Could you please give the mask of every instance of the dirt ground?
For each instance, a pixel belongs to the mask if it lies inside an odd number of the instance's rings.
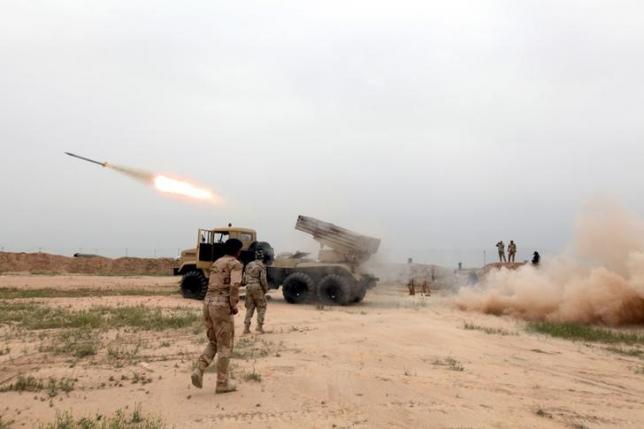
[[[427,427],[432,428],[567,428],[644,427],[644,374],[637,372],[644,362],[641,357],[615,354],[602,345],[578,343],[527,333],[522,322],[508,318],[456,311],[447,297],[407,296],[403,286],[383,285],[368,293],[365,302],[358,306],[317,308],[313,305],[288,305],[277,291],[272,291],[267,316],[268,334],[242,336],[243,310],[236,318],[236,352],[232,370],[239,391],[215,396],[215,372],[206,373],[203,390],[195,389],[190,382],[191,365],[205,345],[205,336],[198,320],[202,303],[167,293],[178,288],[176,277],[124,277],[0,275],[0,289],[67,290],[72,296],[15,298],[2,301],[14,306],[33,304],[72,312],[91,308],[114,309],[143,305],[146,311],[160,308],[166,314],[181,312],[196,316],[195,321],[179,328],[105,327],[92,331],[98,347],[86,356],[70,354],[70,350],[56,349],[56,336],[62,330],[33,328],[41,321],[3,323],[0,327],[0,387],[9,386],[22,376],[75,380],[72,390],[4,391],[0,393],[0,416],[13,427],[32,427],[53,421],[59,412],[70,409],[76,417],[112,414],[115,410],[140,408],[145,415],[160,416],[169,427],[186,428],[216,427],[319,428]],[[74,291],[82,289],[107,290],[145,290],[146,296],[131,295],[74,297]]]

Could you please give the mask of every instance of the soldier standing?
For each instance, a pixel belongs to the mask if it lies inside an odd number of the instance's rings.
[[[243,266],[238,259],[243,245],[241,241],[234,239],[230,239],[224,243],[225,255],[214,262],[211,266],[208,291],[204,300],[203,313],[204,320],[207,331],[208,344],[196,363],[191,376],[192,383],[195,387],[202,388],[203,380],[203,373],[217,354],[217,380],[216,393],[224,393],[236,390],[236,386],[228,380],[228,369],[234,341],[234,316],[238,311],[237,306],[239,299],[239,289],[242,279]]]
[[[422,294],[426,296],[430,296],[431,295],[430,288],[430,284],[427,278],[426,277],[422,279],[421,290]]]
[[[501,263],[506,262],[505,249],[505,244],[502,242],[504,241],[499,241],[496,245],[496,246],[498,250],[499,259]]]
[[[508,246],[508,262],[510,262],[514,263],[515,261],[515,257],[517,250],[516,244],[515,244],[513,240],[511,240]]]
[[[409,295],[415,295],[415,284],[413,276],[412,278],[410,278],[408,283]]]
[[[409,295],[415,295],[415,289],[414,278],[416,274],[416,270],[413,264],[413,259],[409,257],[408,262],[408,281],[407,285],[409,290]]]
[[[435,272],[435,267],[432,266],[430,269],[429,274],[424,277],[423,286],[423,293],[427,296],[431,296],[431,287],[434,283],[436,279]]]
[[[246,286],[245,304],[246,310],[244,322],[244,334],[249,334],[251,322],[256,308],[257,310],[257,322],[256,331],[260,333],[264,333],[263,327],[267,304],[265,295],[267,292],[268,286],[267,282],[266,269],[264,264],[265,256],[263,251],[260,250],[256,252],[256,260],[247,265],[244,276],[244,283]]]

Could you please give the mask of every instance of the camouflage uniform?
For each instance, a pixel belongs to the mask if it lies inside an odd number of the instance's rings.
[[[517,251],[516,244],[512,241],[511,241],[508,246],[508,262],[515,262],[515,258],[516,252]]]
[[[421,293],[424,295],[429,296],[430,294],[429,282],[427,279],[423,278],[421,281]]]
[[[501,241],[497,243],[496,246],[498,250],[499,258],[500,262],[506,262],[505,251],[505,246],[503,242]]]
[[[411,279],[410,280],[408,283],[409,295],[415,295],[415,286],[414,281],[415,280]]]
[[[244,333],[249,333],[250,324],[256,308],[257,310],[257,325],[256,330],[263,333],[263,327],[267,304],[265,296],[268,288],[266,273],[266,269],[261,260],[255,260],[247,265],[244,276],[244,283],[246,286],[245,304],[246,310],[244,322],[245,328]]]
[[[415,295],[416,289],[415,278],[417,274],[417,270],[415,266],[409,264],[408,282],[407,284],[409,291],[409,295]]]
[[[234,256],[224,256],[214,262],[210,269],[209,286],[204,302],[203,311],[203,316],[207,332],[208,344],[196,363],[192,378],[194,386],[201,387],[201,377],[217,353],[217,392],[225,392],[233,389],[229,388],[228,375],[228,368],[234,341],[234,322],[233,317],[236,313],[239,299],[239,288],[241,283],[243,266]]]
[[[431,296],[431,286],[435,280],[435,271],[434,267],[432,267],[429,276],[428,276],[426,272],[424,278],[423,276],[422,285],[422,293],[427,296]]]

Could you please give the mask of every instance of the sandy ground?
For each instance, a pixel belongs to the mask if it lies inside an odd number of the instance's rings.
[[[85,288],[98,289],[109,289],[113,290],[126,289],[134,289],[155,290],[178,287],[179,278],[167,276],[95,276],[79,274],[59,275],[34,275],[22,273],[0,275],[0,287],[5,288],[34,289],[52,288],[60,290],[81,289]]]
[[[547,428],[644,427],[644,375],[635,372],[644,362],[639,358],[616,355],[600,345],[586,345],[526,333],[521,321],[454,310],[446,297],[406,297],[404,288],[384,285],[368,294],[365,302],[359,306],[318,309],[314,306],[286,304],[278,291],[272,291],[267,318],[268,334],[241,336],[243,312],[236,318],[237,341],[265,351],[259,356],[234,359],[233,370],[239,389],[237,393],[214,395],[215,373],[206,373],[204,390],[195,389],[188,380],[192,363],[204,346],[204,334],[191,329],[136,333],[142,345],[137,359],[116,365],[106,357],[106,349],[117,333],[107,333],[97,356],[72,361],[64,356],[38,351],[42,336],[31,331],[15,336],[4,326],[0,339],[11,352],[0,357],[0,381],[6,385],[19,374],[45,378],[50,376],[78,378],[74,391],[48,399],[44,393],[0,392],[0,414],[16,427],[28,427],[53,420],[58,410],[72,410],[75,416],[106,414],[139,404],[144,413],[160,416],[171,426],[179,428],[224,427],[260,427],[371,428],[375,427],[472,428]],[[0,276],[0,287],[54,288],[146,288],[175,287],[177,279],[153,277],[122,278],[81,276]],[[137,305],[190,308],[199,314],[202,303],[182,299],[179,295],[35,299],[48,305],[84,308],[96,305]],[[482,327],[501,328],[510,336],[463,329],[466,322]],[[147,376],[148,384],[134,383],[130,381],[136,372]],[[261,381],[244,381],[243,375],[253,371],[261,375]]]

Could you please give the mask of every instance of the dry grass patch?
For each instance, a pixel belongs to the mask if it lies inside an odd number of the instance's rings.
[[[1,414],[0,416],[0,429],[7,429],[11,428],[14,422],[13,420],[5,420]]]
[[[113,415],[109,416],[98,415],[91,417],[83,417],[79,419],[74,418],[70,412],[57,413],[55,421],[41,427],[45,429],[163,429],[168,427],[159,417],[145,416],[138,406],[129,414],[121,410],[117,410]]]
[[[190,309],[178,308],[167,310],[146,307],[142,305],[118,307],[95,307],[85,310],[74,310],[67,308],[49,307],[36,303],[14,303],[7,301],[0,301],[0,324],[12,324],[30,330],[71,328],[108,329],[126,327],[144,330],[156,330],[179,329],[189,327],[202,320],[200,314]]]
[[[107,348],[107,355],[110,360],[117,361],[117,366],[122,366],[126,363],[133,364],[137,362],[139,353],[142,347],[142,343],[141,339],[137,338],[132,342],[128,342],[122,336],[118,336]]]
[[[434,360],[433,364],[436,365],[441,366],[445,366],[450,370],[460,372],[464,371],[464,367],[460,362],[453,358],[449,357],[446,358],[442,360],[438,359]]]
[[[262,381],[262,377],[253,367],[252,371],[244,372],[242,373],[242,377],[244,381],[249,382],[255,382],[259,383]]]
[[[69,393],[73,390],[77,379],[68,378],[64,377],[59,379],[52,377],[46,380],[36,378],[32,376],[26,376],[19,375],[15,382],[0,388],[0,392],[8,392],[12,391],[19,392],[39,392],[45,390],[50,398],[57,396],[59,392]]]
[[[637,358],[644,359],[644,350],[638,348],[634,348],[616,347],[612,346],[610,347],[606,347],[605,350],[617,354],[628,357],[633,357]]]
[[[499,335],[504,336],[513,335],[517,335],[516,333],[512,332],[499,328],[493,328],[481,326],[470,323],[464,323],[464,330],[478,330],[491,335]]]
[[[614,330],[573,323],[539,322],[534,322],[527,325],[529,331],[548,335],[559,338],[577,341],[604,343],[620,343],[632,345],[639,344],[644,344],[644,335],[640,335],[628,332],[622,332]]]
[[[263,358],[270,354],[273,348],[273,344],[263,340],[259,340],[254,337],[246,336],[240,338],[235,345],[232,356],[233,358],[245,360]]]

